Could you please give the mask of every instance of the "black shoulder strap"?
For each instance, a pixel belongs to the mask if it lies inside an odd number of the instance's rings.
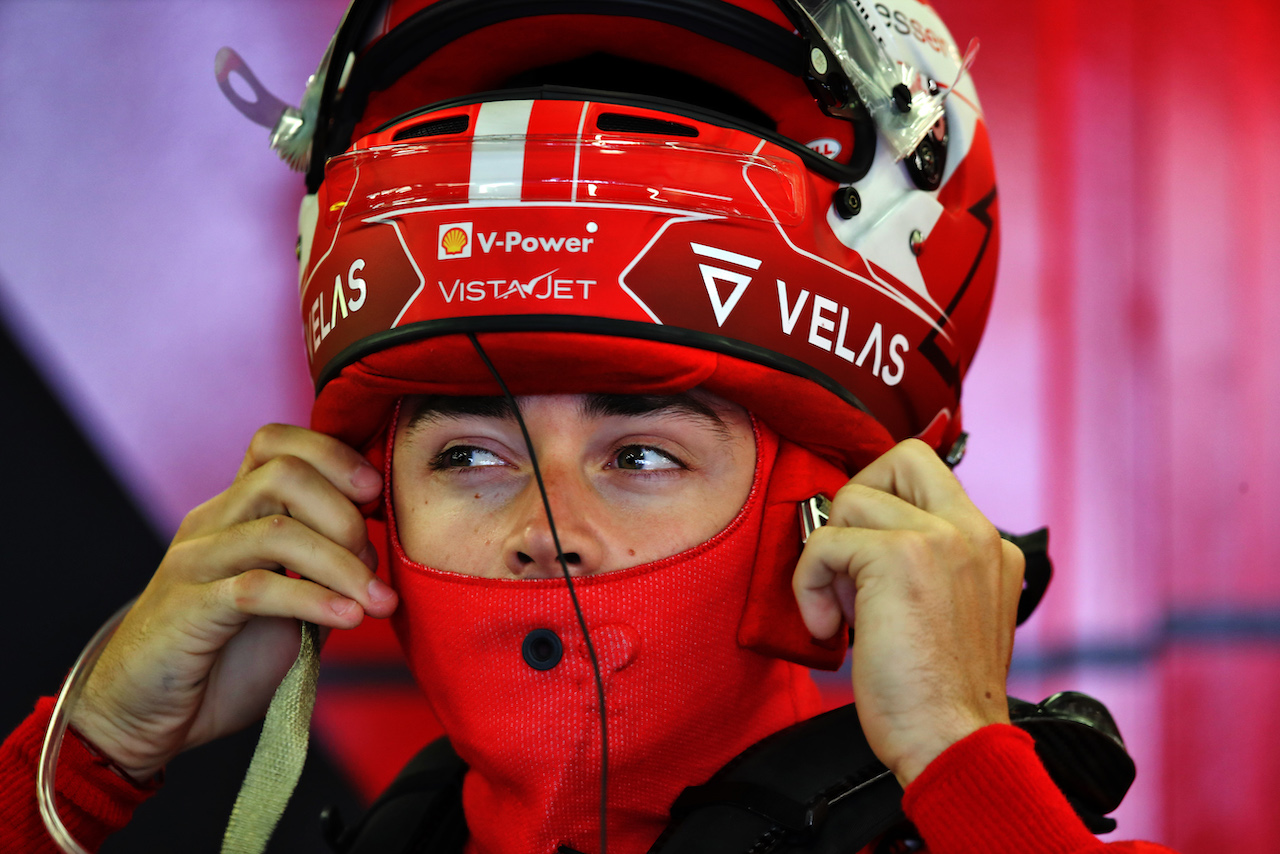
[[[703,785],[686,788],[672,807],[672,822],[648,854],[783,854],[852,854],[886,834],[903,841],[916,835],[901,809],[902,789],[891,772],[875,758],[863,734],[854,705],[846,705],[775,733],[738,756]],[[1110,832],[1116,823],[1105,815],[1116,808],[1134,780],[1134,765],[1105,706],[1087,695],[1066,691],[1037,704],[1009,698],[1011,721],[1034,737],[1037,753],[1049,774],[1092,833]]]
[[[322,818],[326,840],[337,854],[460,854],[468,836],[461,800],[462,782],[467,766],[456,754],[447,738],[443,737],[426,746],[404,767],[391,784],[370,807],[358,823],[350,828],[342,828],[340,819],[328,810]]]
[[[686,788],[672,808],[672,822],[648,854],[710,854],[714,852],[750,852],[757,854],[790,850],[827,854],[857,851],[905,819],[901,809],[902,789],[893,774],[875,758],[864,737],[852,703],[800,723],[767,737],[735,758],[704,785]]]

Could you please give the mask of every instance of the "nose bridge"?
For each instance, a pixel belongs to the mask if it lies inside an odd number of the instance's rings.
[[[549,577],[562,575],[555,541],[557,536],[572,575],[591,574],[598,570],[603,554],[602,544],[592,518],[592,501],[594,490],[584,472],[576,465],[550,457],[540,461],[540,469],[555,525],[556,537],[553,537],[544,502],[535,478],[531,476],[519,497],[516,517],[505,552],[507,567],[513,574],[529,577]]]

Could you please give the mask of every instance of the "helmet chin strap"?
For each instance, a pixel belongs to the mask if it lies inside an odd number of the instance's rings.
[[[608,730],[604,696],[603,681],[595,648],[590,635],[558,536],[550,503],[532,441],[516,400],[473,332],[466,334],[483,362],[496,381],[515,416],[529,454],[530,461],[546,515],[558,559],[590,659],[596,688],[601,733],[600,818],[600,854],[607,853]]]

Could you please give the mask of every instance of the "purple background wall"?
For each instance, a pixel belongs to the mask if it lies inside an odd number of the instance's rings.
[[[268,420],[305,420],[309,397],[296,312],[295,214],[302,183],[266,147],[267,130],[251,124],[232,109],[213,82],[213,56],[224,43],[236,47],[280,98],[296,102],[342,12],[338,3],[22,0],[0,4],[0,303],[26,345],[162,531],[172,530],[188,509],[226,485],[255,426]]]

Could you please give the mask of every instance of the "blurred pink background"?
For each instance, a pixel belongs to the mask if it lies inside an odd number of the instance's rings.
[[[993,522],[1017,532],[1049,524],[1057,576],[1040,611],[1020,632],[1011,692],[1032,700],[1066,687],[1094,693],[1110,705],[1139,764],[1139,779],[1119,813],[1117,838],[1150,837],[1188,854],[1273,852],[1280,818],[1269,802],[1280,789],[1280,292],[1280,156],[1280,100],[1273,77],[1280,11],[1271,0],[1230,0],[1210,6],[1185,0],[1120,0],[1106,4],[938,0],[959,44],[976,35],[983,45],[974,69],[996,152],[1004,230],[1000,282],[986,339],[965,388],[970,451],[957,473]],[[267,148],[267,130],[248,123],[226,103],[213,81],[213,55],[223,43],[235,47],[274,93],[295,103],[343,11],[333,0],[201,0],[8,0],[0,5],[0,308],[30,354],[166,539],[188,509],[226,486],[255,427],[271,419],[306,423],[310,395],[296,310],[295,213],[303,184]],[[330,688],[316,720],[320,735],[340,757],[354,755],[341,732],[382,688]],[[366,790],[384,779],[351,759],[351,771]],[[345,652],[350,665],[369,655],[356,643]]]

